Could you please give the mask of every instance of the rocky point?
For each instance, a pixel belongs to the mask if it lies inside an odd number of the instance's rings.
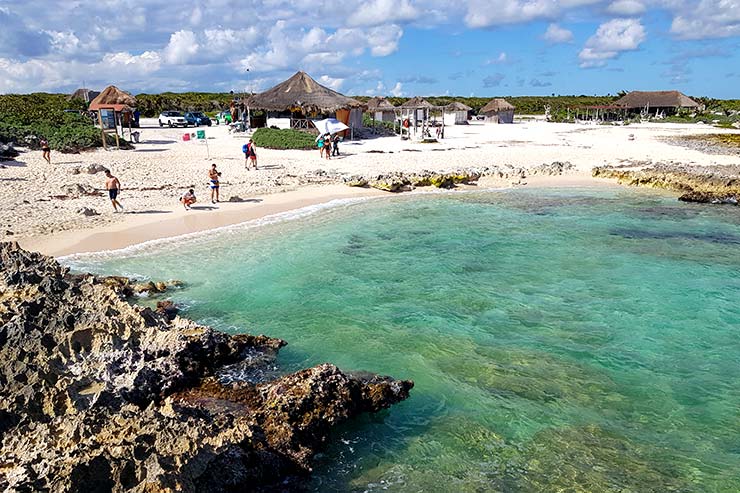
[[[52,258],[22,250],[16,243],[0,243],[0,487],[3,491],[104,492],[110,491],[169,492],[283,491],[310,472],[312,455],[325,443],[333,426],[362,413],[379,411],[407,398],[414,382],[369,375],[345,374],[333,365],[326,364],[279,377],[273,377],[274,359],[284,341],[264,336],[228,335],[179,317],[171,304],[163,303],[158,311],[130,304],[124,297],[133,289],[124,279],[72,274]]]

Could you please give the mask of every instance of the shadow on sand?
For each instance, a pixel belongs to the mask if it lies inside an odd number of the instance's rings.
[[[141,210],[137,211],[127,211],[124,213],[129,214],[163,214],[172,213],[172,211],[162,210]]]

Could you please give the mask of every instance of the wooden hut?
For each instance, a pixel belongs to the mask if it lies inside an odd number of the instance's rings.
[[[373,119],[377,121],[391,122],[395,121],[396,115],[396,108],[384,97],[372,97],[367,103],[367,112],[372,115]]]
[[[305,129],[311,128],[310,120],[329,117],[334,117],[352,128],[358,128],[362,126],[362,114],[364,106],[361,102],[343,95],[320,84],[303,71],[299,71],[287,80],[264,92],[252,96],[247,99],[246,103],[251,110],[262,110],[267,112],[267,126],[273,125],[284,128]]]
[[[403,122],[402,126],[401,137],[410,137],[412,132],[416,135],[419,130],[422,139],[430,136],[429,128],[431,113],[438,108],[433,105],[424,99],[419,97],[414,97],[399,106],[400,118]]]
[[[97,111],[99,124],[104,134],[108,130],[115,130],[117,140],[118,138],[118,132],[117,128],[120,124],[122,134],[124,128],[128,127],[129,131],[129,138],[131,138],[132,131],[132,127],[138,127],[138,113],[135,114],[136,100],[131,94],[121,90],[115,86],[112,85],[107,87],[96,97],[89,104],[89,111]]]
[[[444,121],[445,125],[463,125],[468,123],[469,112],[473,109],[471,107],[459,102],[453,102],[444,107]]]
[[[515,107],[509,103],[505,99],[495,98],[490,101],[481,109],[479,113],[485,116],[485,121],[488,123],[513,123]]]
[[[615,102],[613,105],[626,111],[626,113],[640,113],[647,117],[652,113],[657,116],[664,115],[671,115],[677,113],[680,109],[697,110],[701,109],[702,105],[680,92],[674,90],[672,91],[634,91],[627,94]]]

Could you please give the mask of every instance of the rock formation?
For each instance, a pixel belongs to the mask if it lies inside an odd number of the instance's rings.
[[[256,491],[277,486],[282,488],[311,471],[310,462],[317,447],[324,444],[332,427],[362,412],[376,412],[408,397],[413,382],[375,376],[363,377],[347,375],[329,363],[268,381],[277,351],[286,342],[264,336],[228,335],[177,316],[170,304],[162,303],[157,311],[129,304],[121,295],[130,287],[119,278],[100,278],[90,275],[73,275],[51,258],[22,250],[16,243],[0,243],[0,464],[0,488],[4,491],[98,492],[107,491],[166,492]]]
[[[620,184],[667,189],[683,193],[678,200],[689,202],[728,204],[738,205],[740,198],[740,166],[695,166],[676,164],[659,163],[645,166],[627,167],[597,167],[591,172],[594,177],[612,178],[617,180]]]

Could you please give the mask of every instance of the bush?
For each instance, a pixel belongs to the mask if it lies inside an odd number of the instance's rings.
[[[259,147],[274,149],[312,149],[316,147],[315,136],[306,132],[290,129],[259,128],[255,131],[252,137],[254,144]]]

